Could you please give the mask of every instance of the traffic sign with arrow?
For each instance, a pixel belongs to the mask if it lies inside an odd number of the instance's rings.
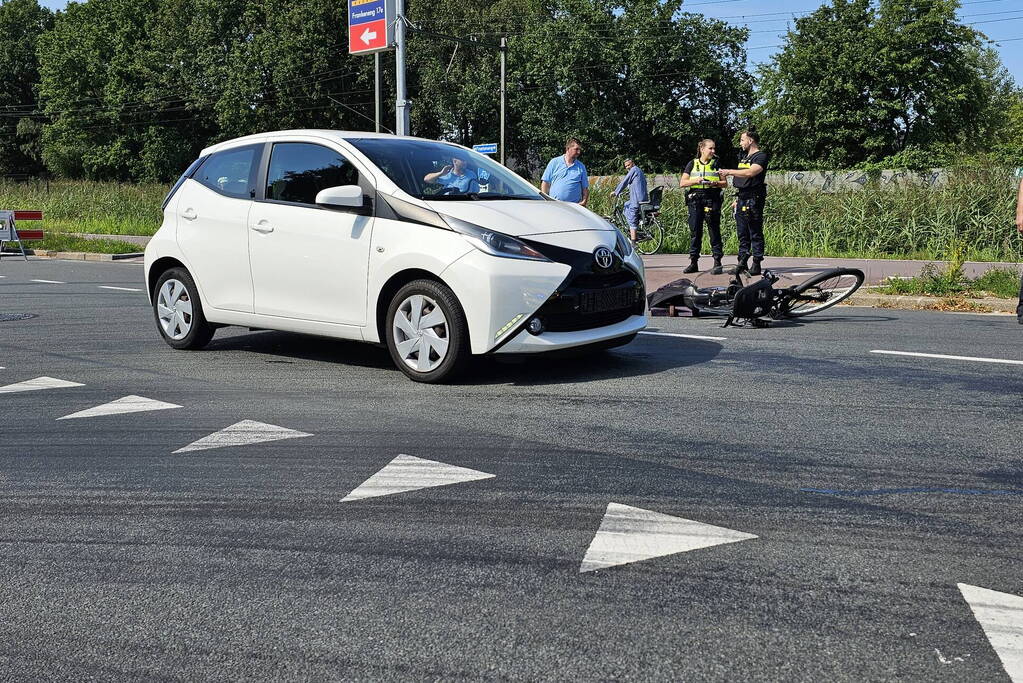
[[[365,54],[392,49],[394,41],[395,0],[348,0],[349,38],[349,54]]]

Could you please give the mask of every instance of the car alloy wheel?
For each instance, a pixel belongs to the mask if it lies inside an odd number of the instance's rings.
[[[392,330],[397,356],[410,368],[421,373],[428,373],[439,367],[447,357],[449,346],[449,328],[447,319],[442,309],[434,299],[422,294],[413,294],[402,301],[396,309],[392,323]]]
[[[194,280],[188,272],[182,268],[173,268],[161,274],[155,286],[152,298],[154,315],[159,331],[166,342],[175,349],[200,349],[208,344],[214,333],[214,327],[207,322]]]
[[[192,329],[193,315],[193,309],[187,288],[179,280],[171,278],[166,280],[160,288],[157,299],[158,318],[164,333],[169,339],[177,341],[184,339]]]

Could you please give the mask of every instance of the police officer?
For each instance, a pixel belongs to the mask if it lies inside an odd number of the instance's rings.
[[[690,230],[690,263],[682,273],[694,273],[699,271],[698,262],[702,246],[703,224],[706,223],[711,245],[713,260],[713,274],[722,274],[723,245],[720,230],[720,223],[722,203],[722,188],[728,184],[720,175],[716,155],[716,145],[713,140],[705,139],[698,144],[698,156],[687,164],[679,183],[681,188],[687,188],[688,221]]]
[[[766,176],[769,160],[768,154],[759,148],[759,134],[751,127],[741,134],[740,143],[743,154],[737,169],[723,169],[719,172],[723,178],[734,177],[733,184],[738,191],[738,198],[733,204],[739,243],[737,273],[745,270],[754,275],[760,274],[765,251],[765,243],[763,229],[763,216],[767,193]],[[753,259],[752,268],[748,263],[751,254]]]

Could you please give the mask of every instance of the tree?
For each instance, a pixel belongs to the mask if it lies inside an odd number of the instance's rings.
[[[509,153],[524,174],[537,176],[548,158],[561,152],[565,138],[573,134],[584,141],[586,165],[593,171],[619,171],[621,159],[630,155],[650,169],[678,169],[693,152],[699,137],[731,138],[739,113],[751,105],[753,81],[745,69],[744,30],[681,11],[682,0],[501,0],[489,6],[456,5],[430,0],[416,0],[409,9],[414,23],[429,31],[498,42],[501,33],[509,36],[508,75]],[[466,144],[498,139],[498,55],[494,51],[451,43],[426,34],[414,35],[410,51],[413,131],[418,135],[442,137]]]
[[[758,126],[779,167],[846,167],[864,162],[875,162],[908,149],[923,149],[976,143],[978,131],[996,126],[1011,83],[992,51],[983,49],[979,34],[956,19],[958,0],[835,0],[796,22],[779,54],[760,70],[761,102],[750,118]]]
[[[39,6],[37,0],[0,0],[0,38],[3,42],[3,48],[0,52],[0,174],[34,175],[42,171],[41,160],[31,152],[38,147],[39,127],[33,123],[39,116],[36,88],[39,78],[36,50],[38,37],[52,25],[53,15],[49,10]]]

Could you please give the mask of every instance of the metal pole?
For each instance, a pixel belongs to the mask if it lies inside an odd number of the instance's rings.
[[[506,163],[506,72],[507,38],[501,36],[500,47],[500,164],[505,165]]]
[[[395,131],[397,135],[409,135],[409,104],[407,100],[405,65],[406,31],[404,9],[404,0],[396,0],[395,5],[396,83],[396,127]]]
[[[382,109],[382,97],[381,74],[381,59],[380,52],[374,53],[375,73],[374,82],[375,80],[375,114],[374,118],[375,124],[375,132],[381,133]]]

